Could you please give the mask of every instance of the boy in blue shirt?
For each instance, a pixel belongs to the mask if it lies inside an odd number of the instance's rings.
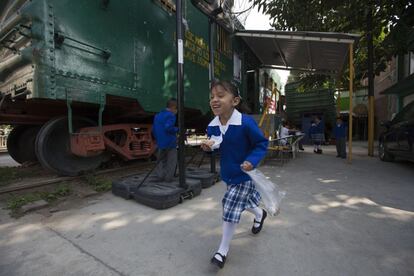
[[[336,157],[340,157],[344,159],[346,158],[346,130],[347,130],[346,126],[342,120],[342,118],[338,117],[336,123],[335,130],[334,128],[334,133],[336,141],[336,145],[337,155]]]
[[[177,162],[176,137],[178,130],[175,126],[177,109],[177,103],[176,99],[172,98],[167,102],[166,108],[160,112],[154,117],[153,128],[153,134],[156,140],[158,148],[158,159],[159,159],[157,167],[155,171],[156,175],[160,181],[165,181],[169,182],[173,180],[174,175]]]

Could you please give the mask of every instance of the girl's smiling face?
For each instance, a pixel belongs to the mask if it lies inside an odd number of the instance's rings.
[[[221,117],[224,117],[228,119],[231,115],[234,109],[240,102],[240,97],[238,97],[234,96],[231,92],[226,90],[223,86],[219,85],[217,85],[212,88],[210,96],[210,105],[214,115]]]

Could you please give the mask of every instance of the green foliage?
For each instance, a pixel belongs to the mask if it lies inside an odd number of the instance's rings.
[[[41,199],[41,198],[40,194],[36,193],[37,194],[29,194],[22,196],[15,196],[11,198],[7,201],[7,208],[14,212],[21,208],[23,206],[29,203],[34,202]]]
[[[105,192],[111,190],[112,184],[111,180],[110,180],[103,178],[99,178],[93,175],[86,175],[83,177],[84,181],[88,183],[88,185],[92,186],[93,189],[98,192]]]
[[[0,125],[0,135],[3,135],[7,134],[11,131],[12,127],[9,125]]]
[[[288,78],[288,83],[298,82],[299,84],[296,89],[297,92],[305,92],[306,90],[323,89],[331,88],[335,86],[333,82],[333,79],[326,75],[315,74],[304,72],[299,72],[293,71],[295,72],[291,72]]]
[[[367,41],[366,37],[367,33],[367,19],[371,6],[372,14],[372,30],[374,49],[374,70],[377,75],[381,72],[385,70],[387,61],[391,59],[394,55],[406,53],[409,48],[409,42],[406,38],[413,32],[414,14],[414,6],[412,1],[402,0],[391,1],[387,0],[368,1],[352,0],[250,0],[262,11],[271,16],[272,26],[277,30],[334,32],[353,33],[360,34],[361,38],[358,46],[355,50],[355,76],[356,80],[363,78],[367,72]],[[341,80],[342,86],[345,87],[348,85],[348,70],[346,70]],[[309,77],[305,75],[302,77]]]
[[[7,208],[14,212],[18,211],[21,207],[29,203],[31,203],[42,199],[48,202],[52,202],[58,199],[59,198],[65,197],[71,194],[71,189],[65,184],[60,184],[54,191],[50,192],[36,192],[28,194],[18,196],[14,196],[7,201]]]
[[[0,167],[0,186],[8,185],[11,181],[20,179],[26,177],[31,176],[35,173],[31,170],[25,170],[18,167]]]
[[[0,186],[8,184],[11,180],[16,179],[19,177],[19,176],[16,169],[8,167],[0,167]]]
[[[71,194],[71,190],[67,185],[61,184],[51,193],[47,193],[47,192],[41,194],[43,199],[49,202],[51,202],[59,198],[67,196]]]

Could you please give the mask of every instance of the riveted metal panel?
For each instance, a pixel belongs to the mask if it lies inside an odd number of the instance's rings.
[[[67,101],[69,90],[70,101],[97,104],[105,103],[106,95],[113,95],[136,99],[147,112],[156,112],[163,108],[167,99],[176,96],[176,56],[175,33],[175,13],[160,7],[160,1],[138,1],[132,0],[110,1],[105,6],[104,1],[62,0],[39,0],[27,2],[20,11],[22,16],[30,20],[30,44],[20,52],[30,62],[32,70],[31,98],[38,98]],[[186,24],[184,68],[185,106],[206,113],[209,109],[208,100],[209,96],[208,69],[209,52],[208,47],[208,19],[188,1],[184,1],[184,15]],[[216,51],[216,78],[232,80],[233,75],[233,63],[231,55],[227,56]]]

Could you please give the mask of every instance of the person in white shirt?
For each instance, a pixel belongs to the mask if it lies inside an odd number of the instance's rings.
[[[279,138],[281,138],[280,143],[282,145],[286,145],[288,143],[287,139],[282,139],[285,138],[288,136],[289,136],[289,130],[287,126],[288,126],[287,122],[285,120],[283,123],[282,121],[282,126],[281,126],[279,134]]]

